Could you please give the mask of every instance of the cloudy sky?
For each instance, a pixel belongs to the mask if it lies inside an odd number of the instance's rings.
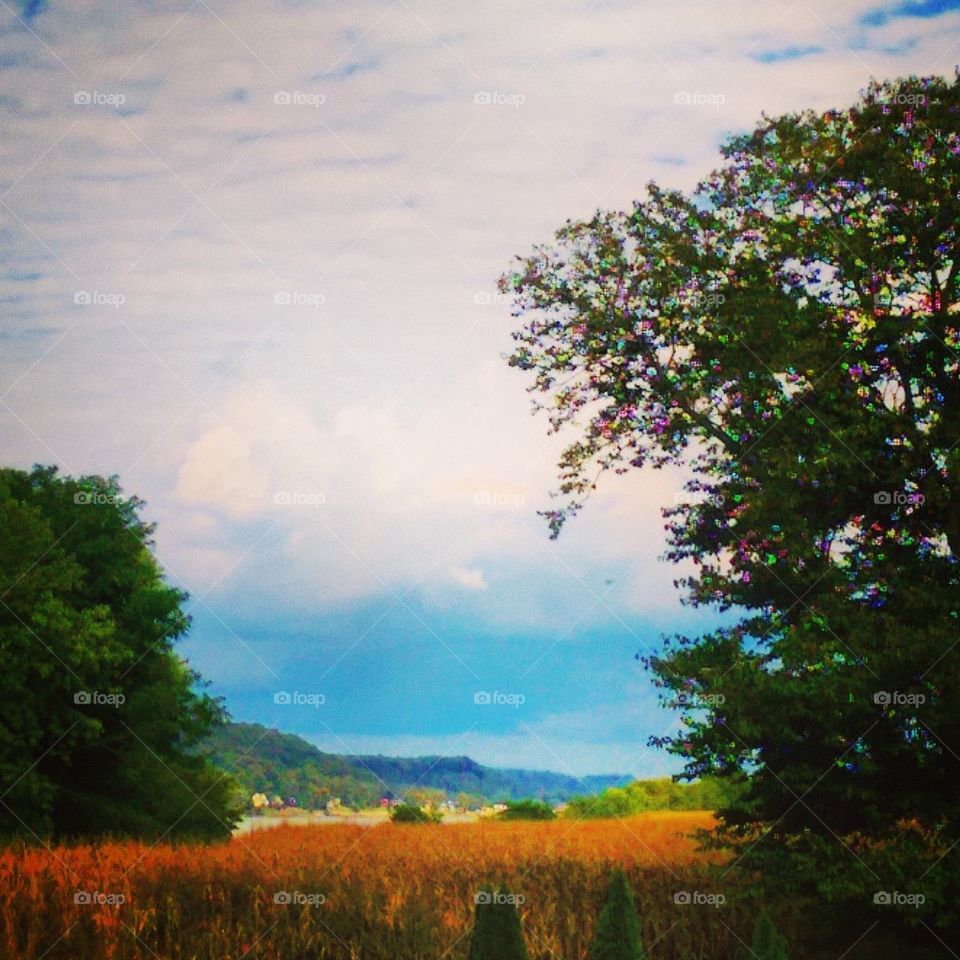
[[[650,180],[687,188],[715,164],[721,139],[767,113],[845,105],[873,77],[952,72],[960,57],[959,0],[727,0],[502,2],[225,0],[0,2],[0,454],[5,464],[58,463],[65,472],[117,473],[159,524],[158,551],[171,579],[191,592],[194,629],[181,648],[237,718],[275,725],[339,753],[464,754],[493,765],[650,774],[671,766],[643,744],[670,725],[632,654],[648,651],[664,631],[703,629],[710,621],[679,607],[663,552],[661,507],[672,503],[682,477],[654,472],[608,481],[588,509],[552,544],[536,511],[547,506],[559,444],[530,413],[524,377],[504,364],[514,320],[495,287],[497,275],[566,220],[629,204]],[[510,703],[476,704],[475,693],[517,694]],[[313,703],[274,703],[278,692],[311,695]]]

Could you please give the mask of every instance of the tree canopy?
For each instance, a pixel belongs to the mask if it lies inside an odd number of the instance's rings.
[[[55,468],[37,467],[31,472],[0,469],[0,657],[3,663],[0,686],[4,708],[0,722],[1,834],[31,837],[128,834],[174,838],[227,836],[234,822],[230,779],[213,768],[193,749],[224,715],[220,703],[197,689],[199,678],[174,651],[174,643],[188,628],[184,593],[168,584],[152,552],[153,527],[139,519],[141,500],[125,497],[115,478],[60,476]]]
[[[627,212],[599,212],[588,222],[570,222],[501,281],[523,319],[510,364],[532,373],[552,428],[576,434],[560,460],[559,508],[546,513],[554,535],[583,505],[604,472],[679,464],[688,470],[687,501],[665,510],[669,560],[691,560],[696,573],[682,582],[686,602],[736,614],[734,624],[698,637],[671,637],[647,665],[683,723],[678,735],[653,740],[685,759],[687,776],[750,774],[748,788],[723,811],[724,839],[742,845],[743,863],[766,866],[766,882],[792,883],[815,895],[862,905],[891,878],[924,886],[935,925],[956,924],[955,854],[943,856],[960,831],[960,715],[956,712],[960,533],[960,318],[957,246],[960,223],[960,79],[912,78],[870,85],[853,107],[764,118],[754,131],[727,141],[721,165],[688,194],[649,185],[647,197]],[[785,857],[793,869],[773,869]]]

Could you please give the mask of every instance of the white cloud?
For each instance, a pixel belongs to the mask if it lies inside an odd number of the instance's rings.
[[[456,566],[450,568],[449,573],[453,581],[469,590],[480,591],[488,589],[489,585],[484,578],[484,570],[477,568],[471,568]]]
[[[650,176],[687,187],[717,162],[716,142],[767,113],[843,104],[871,77],[951,69],[960,16],[894,19],[874,30],[857,24],[874,2],[611,4],[587,8],[573,0],[552,6],[549,21],[537,9],[336,4],[317,7],[255,0],[237,9],[162,3],[148,9],[88,1],[69,15],[53,3],[26,28],[0,8],[0,62],[4,62],[3,198],[11,213],[4,239],[7,260],[33,279],[0,279],[16,338],[2,359],[6,461],[58,460],[66,470],[116,472],[149,502],[164,562],[255,616],[257,603],[317,609],[412,589],[438,609],[453,602],[497,623],[562,623],[601,611],[656,617],[675,610],[674,571],[655,560],[664,547],[660,505],[671,503],[676,475],[645,473],[608,481],[558,544],[549,544],[535,510],[547,507],[560,442],[529,416],[524,379],[501,362],[516,321],[492,294],[497,274],[568,218],[631,202]],[[123,294],[122,307],[74,307],[77,290]],[[813,71],[807,58],[760,64],[758,54],[819,46]],[[716,107],[676,104],[680,90],[723,94]],[[73,102],[78,92],[123,95],[122,109]],[[280,91],[323,97],[323,103],[276,103]]]

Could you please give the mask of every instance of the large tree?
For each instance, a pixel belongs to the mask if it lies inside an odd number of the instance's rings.
[[[739,847],[740,864],[763,867],[764,878],[867,913],[877,891],[926,895],[927,912],[885,904],[886,916],[907,913],[932,927],[956,925],[960,847],[946,853],[960,836],[960,621],[960,318],[957,245],[960,226],[960,80],[908,78],[870,86],[851,108],[764,118],[755,131],[726,143],[721,166],[688,195],[649,186],[647,198],[627,212],[599,213],[590,221],[569,223],[502,280],[524,320],[510,363],[533,374],[553,429],[576,432],[560,462],[560,507],[547,514],[554,533],[582,506],[604,471],[680,464],[689,470],[688,502],[666,510],[670,560],[693,560],[696,573],[684,581],[686,601],[727,611],[730,625],[699,637],[674,637],[648,662],[667,702],[681,711],[681,733],[657,741],[685,759],[687,775],[749,776],[749,787],[724,813],[722,839]]]
[[[151,550],[153,527],[139,519],[140,500],[125,497],[114,478],[60,476],[54,468],[36,468],[31,472],[0,469],[0,697],[4,706],[0,718],[0,833],[37,838],[111,833],[178,838],[227,836],[234,821],[230,779],[212,768],[195,747],[222,715],[220,703],[197,689],[198,677],[173,650],[190,623],[183,609],[185,594],[167,584]]]

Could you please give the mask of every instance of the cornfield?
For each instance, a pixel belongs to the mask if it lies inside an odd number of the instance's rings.
[[[585,957],[613,866],[623,867],[635,891],[647,950],[660,960],[733,957],[752,919],[735,901],[719,902],[707,874],[708,863],[687,835],[711,822],[708,813],[662,812],[621,820],[512,823],[485,822],[438,826],[284,826],[248,834],[216,846],[177,846],[124,842],[66,846],[9,848],[0,855],[0,945],[6,957],[28,960],[241,960],[463,960],[467,955],[476,897],[486,885],[502,884],[517,897],[531,960]]]

